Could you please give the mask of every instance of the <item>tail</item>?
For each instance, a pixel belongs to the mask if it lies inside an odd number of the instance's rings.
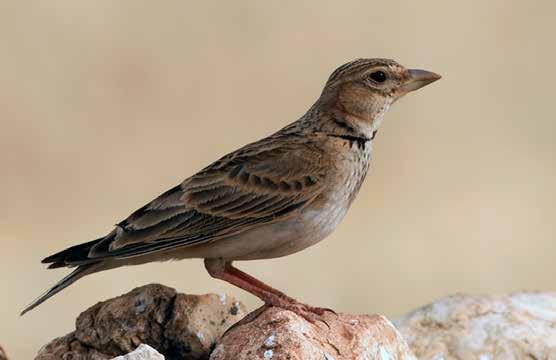
[[[62,279],[51,288],[41,295],[30,304],[24,308],[20,315],[21,316],[39,305],[54,295],[67,287],[82,277],[95,271],[99,264],[101,263],[97,262],[95,263],[91,263],[84,265],[78,267],[68,275]]]
[[[91,260],[87,255],[91,248],[103,238],[74,246],[66,249],[48,257],[42,260],[42,263],[50,263],[48,269],[57,268],[78,266],[70,274],[65,277],[23,309],[21,316],[39,305],[54,295],[84,276],[97,271],[102,262],[98,260]]]
[[[97,244],[106,238],[102,238],[96,239],[91,241],[73,246],[47,257],[41,261],[42,263],[49,264],[48,268],[50,269],[64,267],[79,265],[84,265],[93,262],[88,256],[91,249]]]

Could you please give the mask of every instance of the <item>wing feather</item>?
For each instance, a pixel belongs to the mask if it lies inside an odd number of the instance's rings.
[[[183,246],[190,246],[206,242],[213,241],[291,216],[312,202],[323,191],[327,165],[323,163],[322,154],[314,145],[302,138],[286,141],[278,135],[247,146],[222,158],[192,177],[161,195],[150,203],[139,209],[117,225],[116,229],[92,248],[89,254],[90,260],[108,257],[128,257]]]

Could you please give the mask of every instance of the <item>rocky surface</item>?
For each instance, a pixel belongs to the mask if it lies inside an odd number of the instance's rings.
[[[76,331],[54,340],[40,351],[36,360],[108,360],[159,360],[206,359],[215,360],[280,359],[327,360],[353,359],[378,360],[521,360],[556,360],[556,293],[524,293],[496,296],[473,296],[457,295],[445,298],[411,312],[396,322],[397,329],[381,315],[355,315],[327,313],[317,323],[311,323],[292,312],[277,308],[265,308],[258,316],[229,328],[246,315],[244,307],[232,298],[210,294],[202,296],[179,294],[173,289],[157,284],[140,287],[119,297],[96,304],[77,317]],[[5,360],[6,356],[0,346],[0,360]]]
[[[446,298],[416,310],[395,322],[397,326],[417,357],[423,360],[492,360],[496,359],[513,360],[556,360],[556,293],[538,293],[532,292],[498,296],[473,296],[457,295]]]
[[[36,358],[40,360],[69,359],[82,359],[99,360],[108,359],[131,352],[141,344],[148,344],[169,359],[205,359],[225,330],[245,315],[244,307],[232,298],[224,295],[189,295],[177,293],[174,289],[160,285],[153,284],[137,288],[126,294],[97,304],[85,311],[77,318],[75,331],[65,336],[54,340],[40,350]]]
[[[0,360],[6,360],[8,359],[6,354],[3,348],[2,347],[1,345],[0,347]]]
[[[164,356],[151,347],[144,344],[142,344],[129,354],[125,355],[116,357],[111,360],[165,360]]]
[[[250,359],[277,360],[289,359],[294,360],[337,360],[341,359],[382,360],[416,360],[399,333],[387,319],[379,315],[355,315],[327,313],[322,318],[324,322],[310,323],[292,312],[276,308],[268,308],[254,320],[244,325],[238,325],[225,334],[212,353],[209,360],[246,360]]]

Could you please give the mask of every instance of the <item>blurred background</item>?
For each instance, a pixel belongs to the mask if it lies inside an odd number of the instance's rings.
[[[386,2],[260,1],[225,2],[73,1],[28,2],[4,0],[0,5],[0,199],[1,279],[0,342],[13,359],[31,359],[42,344],[73,329],[76,316],[87,307],[146,283],[159,282],[187,293],[228,292],[255,308],[257,299],[208,276],[199,260],[155,264],[115,270],[85,278],[22,318],[17,315],[22,307],[66,274],[67,270],[45,271],[39,259],[63,248],[103,235],[132,211],[227,152],[269,134],[301,116],[316,99],[330,72],[342,63],[360,57],[392,57],[407,66],[428,69],[442,74],[444,79],[400,101],[389,112],[375,143],[372,170],[347,218],[332,236],[306,251],[282,259],[239,263],[239,267],[305,302],[350,313],[381,313],[393,317],[452,293],[499,293],[525,289],[554,290],[556,267],[556,185],[554,85],[556,81],[555,2],[547,1],[390,1]]]

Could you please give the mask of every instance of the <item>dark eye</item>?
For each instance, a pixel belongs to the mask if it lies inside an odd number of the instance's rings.
[[[385,73],[382,71],[377,71],[370,74],[371,79],[379,83],[381,83],[385,81],[387,77]]]

